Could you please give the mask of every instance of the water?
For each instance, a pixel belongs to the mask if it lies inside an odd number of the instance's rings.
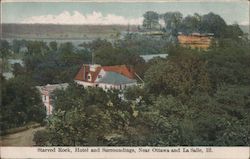
[[[167,54],[151,54],[147,55],[140,55],[140,57],[141,57],[147,62],[155,57],[158,57],[165,58],[169,55]]]
[[[3,40],[7,40],[11,45],[13,42],[13,40],[20,40],[35,41],[42,41],[47,43],[47,44],[53,41],[57,42],[59,45],[63,43],[70,42],[76,47],[79,47],[79,44],[92,42],[95,39],[56,39],[50,38],[52,39],[48,39],[36,38],[38,39],[32,38],[6,38]]]
[[[19,40],[34,41],[42,41],[47,43],[48,44],[53,41],[57,42],[59,45],[63,43],[70,42],[77,48],[81,48],[80,47],[79,45],[83,43],[87,43],[92,42],[92,41],[98,39],[96,38],[90,39],[92,38],[86,39],[69,39],[71,38],[65,39],[61,39],[45,38],[3,38],[3,40],[7,40],[12,46],[13,40]],[[105,40],[112,42],[115,40],[110,38]]]

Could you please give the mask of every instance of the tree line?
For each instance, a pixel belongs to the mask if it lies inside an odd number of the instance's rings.
[[[216,38],[238,38],[238,36],[242,36],[243,34],[242,30],[240,29],[238,24],[227,25],[223,18],[221,16],[211,12],[207,14],[201,15],[197,13],[183,17],[182,13],[178,12],[167,12],[163,14],[158,14],[157,12],[151,11],[147,11],[143,16],[144,20],[143,21],[143,26],[145,29],[152,30],[159,28],[160,22],[162,26],[163,25],[161,29],[171,35],[176,36],[178,35],[178,32],[182,32],[184,34],[189,34],[194,32],[203,33],[213,33]]]

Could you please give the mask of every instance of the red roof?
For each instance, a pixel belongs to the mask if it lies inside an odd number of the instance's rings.
[[[129,68],[125,65],[108,66],[97,66],[95,71],[90,71],[90,65],[83,65],[77,74],[75,78],[75,80],[85,81],[88,82],[87,77],[88,73],[90,73],[92,77],[91,81],[90,82],[93,83],[96,79],[98,75],[102,68],[104,71],[111,72],[115,72],[123,75],[131,79],[134,79],[134,70],[130,68]],[[85,71],[85,75],[84,73]]]
[[[95,80],[101,69],[101,67],[97,67],[95,72],[91,71],[90,70],[90,66],[88,65],[83,65],[80,70],[77,74],[75,78],[75,80],[79,80],[88,82],[87,77],[88,73],[90,73],[92,77],[91,83],[92,81],[92,84]],[[84,74],[85,71],[85,76]]]
[[[115,66],[105,66],[101,67],[105,70],[103,71],[109,71],[118,73],[123,75],[131,79],[135,78],[134,77],[134,73],[133,69],[129,68],[125,65],[117,65]]]

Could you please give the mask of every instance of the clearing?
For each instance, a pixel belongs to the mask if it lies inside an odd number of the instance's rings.
[[[34,146],[35,143],[33,141],[33,137],[36,131],[41,130],[45,129],[43,128],[45,127],[38,127],[36,128],[31,128],[27,130],[16,133],[3,136],[1,136],[0,145],[3,146]]]

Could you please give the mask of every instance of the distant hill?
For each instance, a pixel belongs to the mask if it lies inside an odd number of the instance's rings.
[[[128,27],[131,32],[137,31],[137,26],[131,25],[129,27],[126,25],[62,25],[42,24],[2,24],[2,34],[3,38],[11,38],[44,39],[52,39],[50,38],[57,39],[85,39],[106,38],[114,38],[118,34],[123,31],[128,31]]]

